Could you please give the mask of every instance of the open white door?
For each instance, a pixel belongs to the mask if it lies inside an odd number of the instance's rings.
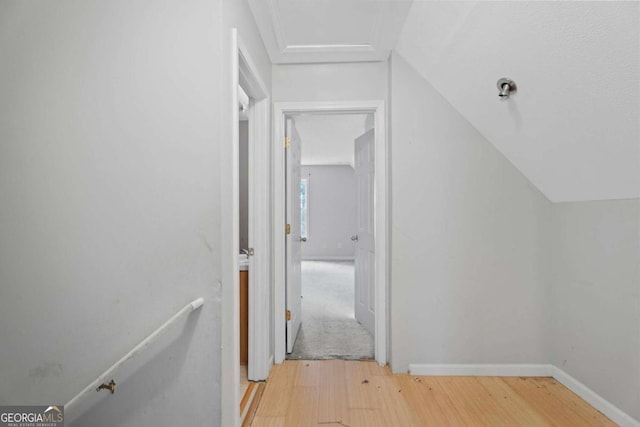
[[[301,244],[300,215],[301,211],[300,198],[301,170],[301,152],[300,139],[295,127],[293,119],[287,117],[285,125],[285,138],[287,142],[285,170],[286,168],[286,175],[286,257],[286,341],[287,353],[291,353],[301,324]]]
[[[374,144],[374,132],[373,128],[355,140],[355,166],[357,201],[357,234],[351,238],[355,244],[355,318],[374,336],[375,304],[375,267],[374,200],[375,157]]]

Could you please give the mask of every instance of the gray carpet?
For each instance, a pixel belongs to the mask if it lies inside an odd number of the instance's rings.
[[[292,353],[287,356],[288,359],[305,359],[309,360],[326,359],[374,359],[374,337],[358,323],[354,316],[354,262],[336,262],[302,261],[302,324]]]

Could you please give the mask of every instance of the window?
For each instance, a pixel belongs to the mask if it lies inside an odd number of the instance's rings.
[[[300,223],[301,235],[302,238],[308,238],[308,219],[309,221],[308,212],[308,179],[304,177],[301,181],[300,187],[301,219]]]

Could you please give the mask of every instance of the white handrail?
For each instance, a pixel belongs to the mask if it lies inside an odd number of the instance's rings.
[[[115,371],[121,367],[125,363],[146,347],[152,343],[174,322],[183,315],[190,313],[201,307],[204,303],[204,298],[199,298],[188,304],[137,345],[123,357],[87,386],[64,406],[65,413],[70,413],[74,410],[76,405],[81,401],[83,397],[91,392],[95,392],[99,385],[107,381]]]

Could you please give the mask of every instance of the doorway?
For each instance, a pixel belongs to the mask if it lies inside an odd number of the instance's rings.
[[[292,234],[287,236],[287,246],[300,240],[300,260],[296,266],[301,266],[301,291],[291,293],[287,286],[287,304],[290,297],[300,299],[301,313],[292,309],[293,318],[300,317],[301,322],[297,336],[287,335],[287,359],[319,360],[336,358],[353,360],[374,359],[374,319],[368,291],[373,284],[373,276],[367,266],[370,257],[360,256],[371,240],[367,240],[368,219],[373,217],[368,183],[373,181],[373,167],[370,171],[360,152],[356,157],[356,146],[360,147],[364,136],[373,136],[373,116],[359,113],[326,114],[314,113],[292,116],[288,124],[291,139],[288,154],[292,151],[300,151],[300,177],[287,166],[287,171],[296,176],[290,186],[300,188],[300,228],[290,220]],[[360,187],[365,192],[364,197],[358,195]],[[356,293],[356,281],[361,285]],[[287,322],[287,333],[292,322]],[[361,310],[364,306],[371,310]]]
[[[271,318],[271,262],[270,255],[271,237],[270,168],[271,104],[268,87],[261,78],[257,67],[235,28],[230,31],[229,49],[230,65],[225,71],[228,83],[225,87],[224,98],[229,102],[223,112],[225,124],[223,139],[229,143],[222,144],[221,157],[229,160],[221,163],[221,176],[226,185],[221,186],[222,212],[221,237],[221,279],[219,284],[222,300],[227,303],[221,305],[221,389],[228,391],[221,394],[222,425],[238,425],[240,421],[240,323],[239,234],[240,230],[239,211],[239,105],[238,86],[242,87],[250,99],[248,114],[248,202],[249,207],[248,230],[248,244],[253,250],[253,256],[248,257],[250,271],[248,289],[248,356],[247,375],[249,380],[263,380],[267,378],[272,361],[268,333],[262,335],[259,323]]]
[[[274,104],[275,130],[273,168],[274,196],[273,200],[274,260],[274,358],[276,363],[282,363],[285,359],[287,342],[286,338],[288,310],[287,299],[287,286],[290,279],[287,275],[287,252],[292,241],[298,240],[299,236],[290,237],[285,233],[279,234],[277,230],[287,230],[287,218],[285,206],[287,198],[286,175],[285,171],[286,163],[285,145],[290,142],[287,138],[287,118],[302,114],[337,114],[352,113],[370,114],[373,119],[372,145],[376,150],[371,152],[371,164],[375,166],[375,179],[371,179],[371,192],[373,204],[373,213],[370,224],[375,238],[372,242],[375,252],[371,260],[373,281],[371,303],[375,310],[374,335],[374,355],[377,362],[383,366],[387,361],[387,267],[388,263],[387,242],[387,153],[384,101],[321,103],[315,102],[278,103]]]
[[[244,396],[249,386],[248,376],[249,346],[248,332],[249,328],[249,299],[250,277],[252,282],[255,278],[251,271],[253,249],[251,245],[253,241],[253,236],[249,237],[250,195],[253,191],[249,184],[249,135],[251,100],[240,84],[238,87],[239,113],[238,132],[239,170],[239,236],[238,245],[240,249],[238,266],[240,279],[239,289],[240,301],[239,313],[240,331],[240,396]]]

